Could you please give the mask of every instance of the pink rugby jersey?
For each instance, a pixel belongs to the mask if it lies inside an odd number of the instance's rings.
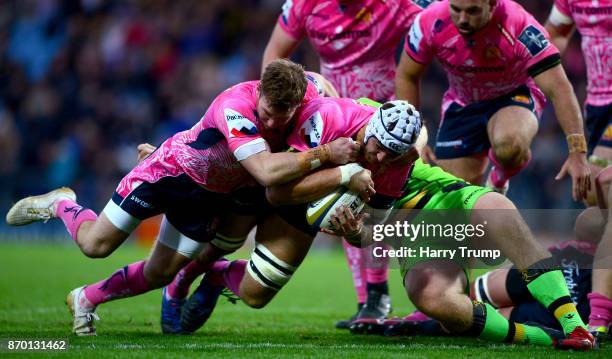
[[[394,94],[395,54],[415,15],[433,0],[373,0],[355,1],[343,6],[336,0],[286,0],[278,20],[279,25],[289,36],[298,41],[307,36],[320,58],[321,74],[331,81],[341,96],[353,98],[366,97],[383,102],[392,98]]]
[[[336,98],[320,98],[309,102],[304,106],[298,115],[294,129],[287,138],[287,145],[299,151],[304,151],[322,144],[328,143],[340,137],[347,137],[356,138],[359,131],[366,126],[370,118],[377,109],[370,106],[361,104],[352,99]],[[377,194],[398,198],[402,196],[402,189],[408,178],[412,164],[405,164],[383,168],[377,165],[369,164],[363,159],[360,165],[372,171]]]
[[[251,81],[238,84],[226,90],[216,97],[200,121],[188,130],[177,133],[166,141],[154,152],[121,181],[117,191],[121,196],[126,195],[143,181],[153,183],[166,176],[177,176],[185,173],[194,181],[210,191],[223,193],[227,193],[237,188],[257,184],[251,175],[241,166],[240,161],[269,148],[274,152],[286,147],[285,138],[287,133],[265,131],[257,115],[257,86],[260,81]],[[319,89],[309,80],[308,86],[303,105],[319,96]]]
[[[517,3],[509,0],[499,0],[490,21],[485,27],[468,37],[461,35],[451,20],[448,0],[444,0],[433,4],[417,15],[406,39],[404,50],[415,61],[422,64],[428,64],[435,58],[440,62],[447,73],[449,88],[444,95],[442,109],[443,113],[453,101],[463,106],[502,96],[523,85],[528,85],[536,103],[536,109],[540,111],[545,101],[543,93],[536,87],[532,77],[560,63],[559,51],[550,43],[549,36],[543,27]]]
[[[586,103],[595,106],[602,106],[612,103],[612,0],[556,0],[549,20],[555,25],[567,25],[574,24],[581,36],[581,43],[587,69],[587,76],[588,82]]]

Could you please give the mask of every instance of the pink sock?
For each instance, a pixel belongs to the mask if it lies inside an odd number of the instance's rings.
[[[531,152],[529,152],[528,159],[521,164],[517,167],[509,169],[502,166],[500,162],[496,159],[492,148],[490,148],[488,154],[489,159],[493,163],[494,167],[491,176],[491,181],[495,187],[503,187],[509,179],[517,174],[525,168],[529,163],[531,159]]]
[[[591,312],[589,318],[589,326],[596,328],[602,326],[608,327],[612,321],[612,300],[605,296],[597,292],[592,292],[587,295],[589,300]]]
[[[214,263],[208,271],[206,275],[206,281],[211,284],[217,286],[221,286],[227,284],[225,283],[224,274],[225,270],[229,267],[232,262],[225,260],[219,260]]]
[[[100,282],[88,285],[84,290],[85,298],[94,306],[116,299],[121,298],[134,296],[148,291],[150,287],[146,281],[143,272],[145,261],[140,261],[126,266],[118,270],[108,278]]]
[[[78,230],[82,223],[86,221],[96,221],[97,215],[92,210],[84,208],[73,201],[66,198],[58,203],[56,211],[56,216],[61,218],[69,233],[72,239],[76,242],[77,238]]]
[[[240,259],[230,262],[226,260],[222,261],[216,261],[206,275],[205,280],[212,285],[223,285],[229,289],[238,296],[240,296],[239,287],[245,272],[248,261]]]
[[[357,294],[358,303],[365,303],[367,299],[366,272],[365,266],[363,262],[362,249],[352,246],[345,240],[342,241],[346,257],[347,257],[349,268],[351,272],[354,286]]]
[[[169,298],[168,299],[174,298],[175,299],[182,299],[186,298],[189,292],[190,286],[197,277],[207,271],[207,267],[200,264],[196,261],[192,261],[179,271],[172,282],[167,286],[166,294]]]
[[[244,260],[236,260],[231,262],[227,268],[223,273],[224,278],[226,287],[236,294],[238,296],[240,296],[240,292],[239,290],[241,281],[244,276],[246,268],[248,261]]]
[[[372,247],[362,249],[363,252],[362,255],[366,260],[366,267],[365,271],[366,275],[366,283],[379,284],[387,281],[388,275],[388,258],[384,257],[378,258],[372,256]]]

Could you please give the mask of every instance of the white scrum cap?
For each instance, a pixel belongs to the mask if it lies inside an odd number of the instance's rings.
[[[419,112],[411,104],[406,101],[400,100],[388,101],[380,107],[378,111],[374,113],[366,128],[365,139],[365,144],[373,136],[386,148],[398,154],[404,154],[414,146],[419,135],[422,125],[422,120]]]

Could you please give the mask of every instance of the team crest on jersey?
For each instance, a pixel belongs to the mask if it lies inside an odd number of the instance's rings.
[[[359,11],[355,17],[356,20],[360,20],[364,22],[369,23],[372,21],[372,12],[366,6]]]
[[[299,131],[300,139],[311,148],[313,148],[319,145],[321,141],[321,136],[323,129],[323,121],[319,112],[314,113],[307,121],[305,121]]]
[[[487,47],[486,46],[484,53],[484,58],[488,61],[497,61],[501,59],[501,53],[498,47],[492,45]]]
[[[224,111],[224,115],[227,122],[228,130],[230,138],[239,137],[251,136],[257,133],[257,129],[255,125],[248,119],[238,112],[232,109],[226,108]]]
[[[532,56],[535,56],[541,52],[549,46],[549,42],[544,35],[539,29],[532,25],[530,25],[521,33],[519,37],[519,41],[526,47]]]
[[[408,38],[409,36],[409,47],[414,53],[418,53],[418,50],[420,46],[420,42],[421,42],[423,38],[423,34],[420,28],[420,13],[415,19],[411,27],[410,28]]]
[[[527,96],[522,94],[520,94],[513,96],[512,99],[515,102],[527,104],[531,104],[531,100],[530,97]]]

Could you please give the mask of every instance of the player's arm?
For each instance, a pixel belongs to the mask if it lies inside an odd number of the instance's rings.
[[[399,99],[403,99],[408,101],[416,107],[419,107],[420,95],[420,82],[426,70],[427,66],[416,61],[404,51],[397,69],[395,81],[396,87],[396,97]],[[426,143],[421,147],[419,152],[422,158],[425,163],[435,163],[437,160],[433,150]]]
[[[263,72],[268,64],[272,61],[279,58],[288,58],[299,44],[300,40],[295,39],[285,32],[285,30],[277,23],[267,44],[263,55],[261,72]]]
[[[323,91],[323,96],[332,97],[336,97],[336,98],[340,97],[339,94],[333,84],[322,75],[318,73],[309,71],[308,70],[307,74],[313,77],[320,85]]]
[[[307,174],[313,170],[325,165],[340,165],[356,161],[360,147],[352,139],[343,137],[321,146],[316,147],[304,152],[296,153],[286,152],[272,153],[267,150],[258,152],[240,160],[241,165],[253,176],[258,183],[265,187],[280,185]]]
[[[550,36],[550,39],[554,46],[558,49],[561,54],[563,54],[575,29],[575,25],[571,17],[567,16],[558,9],[554,4],[550,14],[546,22],[545,27]]]
[[[347,187],[350,190],[357,193],[366,201],[375,193],[370,171],[354,163],[351,163],[338,167],[323,169],[296,180],[282,185],[269,187],[266,188],[266,196],[269,202],[274,205],[282,205],[306,203],[320,198],[342,185]]]
[[[574,93],[573,88],[564,71],[561,65],[558,64],[538,74],[533,77],[537,85],[546,95],[551,100],[557,117],[561,127],[567,138],[569,154],[567,159],[558,175],[555,179],[560,179],[567,174],[571,175],[573,184],[573,196],[574,200],[585,199],[591,184],[590,177],[590,170],[588,166],[586,155],[587,150],[582,118],[579,105]]]
[[[420,96],[420,87],[421,79],[426,69],[426,66],[417,62],[413,59],[405,52],[403,52],[396,73],[395,82],[397,99],[406,100],[416,107],[419,108]]]

